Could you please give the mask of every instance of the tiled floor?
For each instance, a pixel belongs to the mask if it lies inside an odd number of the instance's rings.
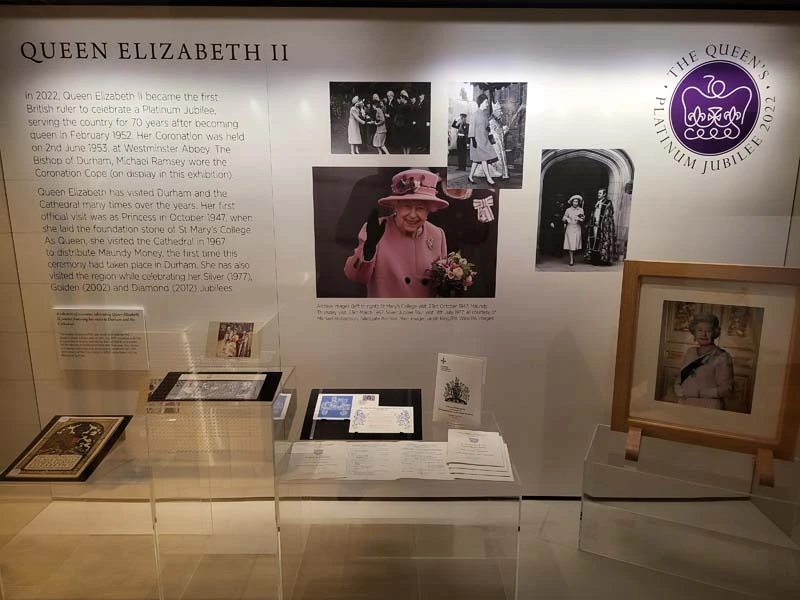
[[[436,503],[432,518],[408,524],[397,523],[353,522],[353,515],[372,518],[376,511],[362,502],[350,507],[346,519],[331,519],[338,503],[327,502],[323,506],[303,508],[308,521],[284,528],[284,567],[298,575],[291,600],[340,599],[502,599],[513,582],[513,564],[503,557],[513,554],[513,532],[499,523],[464,525],[466,510]],[[0,596],[4,600],[159,599],[153,538],[130,520],[142,517],[140,507],[129,511],[121,534],[115,530],[113,519],[103,518],[95,522],[92,535],[75,535],[73,525],[58,526],[58,510],[77,515],[75,506],[51,507],[37,517],[24,506],[4,506],[0,521],[23,526],[15,536],[7,526],[0,529]],[[518,597],[550,600],[593,598],[742,600],[750,597],[577,550],[580,507],[578,502],[526,501],[522,507]],[[248,532],[242,528],[251,520],[245,513],[257,511],[251,523],[263,525],[265,508],[249,503],[225,506],[224,515],[201,535],[189,535],[190,521],[159,537],[162,597],[189,600],[276,599],[277,556],[255,538],[268,537],[260,526]],[[382,503],[379,509],[397,511],[397,505]],[[490,525],[492,534],[487,537],[480,525]],[[96,513],[105,517],[110,513],[107,506]],[[194,518],[192,511],[184,511],[187,519]],[[239,521],[229,516],[239,510]],[[448,517],[459,525],[448,524]]]

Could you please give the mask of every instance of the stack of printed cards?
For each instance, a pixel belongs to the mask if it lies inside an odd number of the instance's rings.
[[[467,430],[451,429],[448,432],[447,455],[447,463],[451,474],[458,479],[467,479],[493,481],[514,481],[507,445],[499,433]]]

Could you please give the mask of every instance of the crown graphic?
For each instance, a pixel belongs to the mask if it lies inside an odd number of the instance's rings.
[[[726,93],[726,83],[714,75],[706,75],[702,78],[708,81],[705,92],[696,86],[687,87],[680,96],[683,108],[685,129],[683,136],[688,140],[734,140],[740,137],[745,114],[753,98],[753,92],[749,87],[742,85]]]

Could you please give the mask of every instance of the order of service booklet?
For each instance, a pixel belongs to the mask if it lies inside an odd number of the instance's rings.
[[[469,426],[479,426],[481,421],[482,399],[482,391],[485,375],[486,359],[482,357],[467,356],[439,353],[437,360],[437,371],[433,415],[433,420]]]

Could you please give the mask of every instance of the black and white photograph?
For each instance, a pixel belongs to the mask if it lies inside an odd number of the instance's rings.
[[[634,174],[633,162],[626,151],[618,149],[574,149],[558,150],[551,149],[542,151],[540,212],[536,256],[536,270],[555,272],[581,272],[621,270],[627,253]]]
[[[211,326],[216,328],[216,340],[214,357],[219,358],[249,358],[252,356],[254,332],[254,322],[220,322]]]
[[[499,207],[499,192],[495,190],[450,189],[445,184],[446,168],[360,167],[313,167],[313,193],[315,232],[316,286],[318,298],[410,298],[457,297],[490,298],[495,296]]]
[[[330,108],[331,154],[430,154],[431,101],[430,94],[431,82],[330,82]]]
[[[105,415],[101,416],[55,416],[33,441],[2,475],[0,479],[21,481],[25,480],[50,481],[85,481],[102,460],[124,430],[132,417],[125,415]]]
[[[681,301],[664,301],[663,305],[658,368],[656,380],[656,400],[695,407],[751,414],[764,310],[760,307],[706,304]]]
[[[464,82],[451,84],[449,95],[448,130],[448,158],[447,185],[452,188],[469,189],[478,188],[521,189],[524,159],[527,83],[499,82]]]

